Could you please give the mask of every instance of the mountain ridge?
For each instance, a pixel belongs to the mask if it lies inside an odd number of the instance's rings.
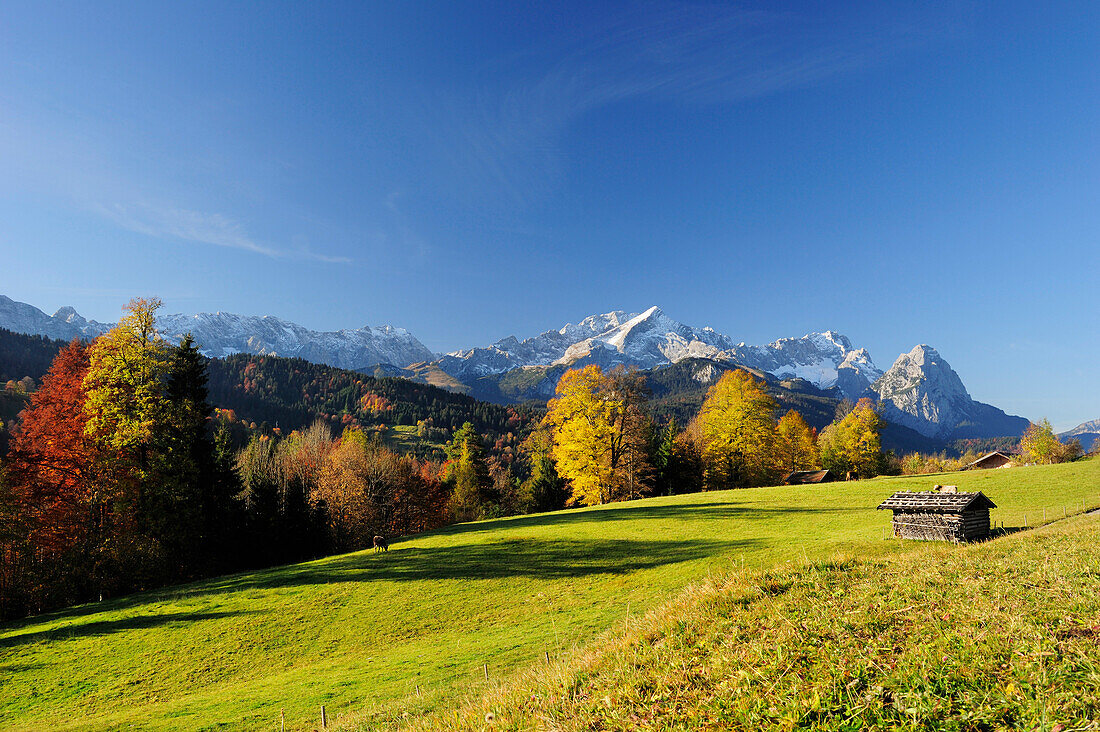
[[[405,329],[387,325],[335,331],[315,331],[274,316],[245,316],[219,311],[212,313],[158,315],[158,328],[165,339],[177,341],[186,333],[191,333],[204,355],[222,357],[240,353],[297,357],[313,362],[355,370],[364,370],[379,364],[405,365],[419,361],[432,361],[437,356]],[[71,306],[62,307],[52,317],[35,307],[0,295],[0,326],[12,331],[64,340],[93,338],[109,330],[114,324],[86,320]]]
[[[569,367],[597,364],[606,368],[625,366],[648,371],[694,359],[762,372],[777,380],[802,380],[818,389],[853,401],[868,395],[880,403],[888,420],[934,440],[1020,435],[1029,422],[972,399],[959,377],[934,348],[923,343],[897,359],[888,371],[879,371],[866,348],[856,348],[847,336],[832,330],[779,339],[765,345],[746,345],[708,327],[692,327],[671,318],[655,305],[641,312],[609,311],[521,340],[511,335],[488,346],[457,350],[438,357],[405,329],[382,325],[322,333],[272,316],[245,316],[228,313],[169,314],[158,318],[163,336],[175,340],[190,331],[206,356],[226,357],[238,353],[285,356],[370,374],[400,376],[503,404],[550,398],[562,373]],[[113,325],[86,320],[68,305],[51,316],[32,306],[0,295],[0,328],[63,339],[95,337]]]

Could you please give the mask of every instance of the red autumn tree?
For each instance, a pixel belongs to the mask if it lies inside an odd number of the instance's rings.
[[[88,528],[88,510],[91,500],[91,481],[92,459],[85,434],[87,418],[84,411],[85,396],[83,382],[89,365],[86,346],[75,340],[59,353],[23,416],[22,428],[11,444],[8,467],[12,497],[28,534],[27,539],[31,547],[39,554],[60,554],[78,543]]]

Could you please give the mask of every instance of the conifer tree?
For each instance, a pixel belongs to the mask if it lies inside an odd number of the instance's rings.
[[[455,433],[447,448],[448,461],[447,481],[452,489],[451,506],[452,514],[459,522],[484,517],[500,501],[493,489],[493,483],[485,457],[485,452],[481,437],[470,422],[466,422]]]

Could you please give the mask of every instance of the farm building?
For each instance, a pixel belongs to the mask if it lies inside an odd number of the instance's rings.
[[[893,536],[906,539],[933,540],[960,542],[987,539],[990,533],[990,521],[989,510],[997,506],[982,493],[958,493],[951,490],[925,492],[897,492],[879,505],[878,509],[889,509],[893,511]]]
[[[783,483],[788,485],[809,484],[832,482],[838,480],[837,476],[830,470],[817,470],[815,471],[795,471],[788,474],[783,478]]]
[[[1013,467],[1015,464],[1013,457],[1003,452],[996,451],[987,454],[960,469],[963,470],[999,468]]]

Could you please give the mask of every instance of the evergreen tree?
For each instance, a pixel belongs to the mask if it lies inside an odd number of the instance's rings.
[[[653,463],[656,475],[656,490],[659,494],[673,495],[675,491],[675,480],[677,469],[677,458],[676,439],[680,433],[674,417],[656,433],[656,445],[653,452]]]
[[[549,454],[543,453],[532,458],[532,472],[528,480],[523,483],[521,491],[523,510],[527,513],[533,513],[559,510],[564,508],[570,496],[568,483],[558,475],[555,465]]]
[[[448,462],[447,482],[451,485],[452,493],[451,502],[452,514],[457,520],[464,521],[484,517],[492,507],[499,503],[499,495],[495,494],[493,483],[485,457],[485,452],[481,437],[470,422],[466,422],[456,432],[447,447]]]

